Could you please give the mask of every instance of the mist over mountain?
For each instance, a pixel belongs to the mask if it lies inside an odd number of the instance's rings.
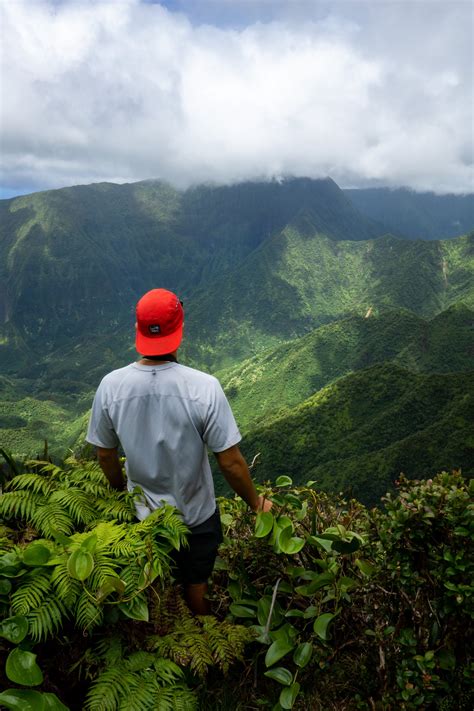
[[[474,223],[474,194],[458,195],[451,194],[439,195],[432,192],[417,192],[403,188],[394,189],[384,188],[372,188],[370,189],[347,189],[343,191],[363,215],[384,225],[388,231],[397,236],[412,239],[443,239],[458,236],[473,230]]]

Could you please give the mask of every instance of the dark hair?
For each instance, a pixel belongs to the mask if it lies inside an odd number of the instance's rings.
[[[164,361],[170,361],[177,362],[177,361],[176,357],[172,354],[163,354],[161,355],[145,355],[141,356],[149,360]]]

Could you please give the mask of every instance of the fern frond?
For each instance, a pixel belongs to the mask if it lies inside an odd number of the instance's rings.
[[[155,702],[154,711],[197,711],[198,707],[198,701],[194,693],[189,689],[181,685],[166,687],[160,689],[155,698]]]
[[[95,551],[93,555],[94,559],[94,567],[87,581],[87,585],[94,591],[98,590],[99,587],[104,584],[107,577],[116,577],[119,567],[119,563],[110,556],[100,550],[100,549]]]
[[[61,626],[64,618],[68,616],[66,607],[60,600],[53,598],[45,601],[38,607],[28,613],[27,617],[29,625],[29,633],[35,642],[41,641],[54,634]]]
[[[16,476],[9,481],[7,488],[9,490],[28,490],[38,494],[48,495],[51,490],[55,488],[55,483],[47,477],[34,473],[24,473]]]
[[[94,497],[94,498],[105,499],[110,490],[107,487],[104,482],[99,483],[84,477],[82,480],[76,479],[71,480],[70,484],[76,486],[80,485],[82,491]]]
[[[180,627],[179,632],[174,631],[166,635],[159,637],[153,637],[153,649],[160,655],[171,659],[176,663],[182,666],[188,666],[200,676],[205,676],[207,670],[214,662],[212,652],[205,638],[200,629],[195,627],[190,620],[186,620],[184,624]]]
[[[70,488],[66,489],[60,489],[54,492],[50,497],[50,503],[58,503],[65,508],[76,523],[89,524],[96,518],[96,513],[94,503],[86,493],[76,488]]]
[[[87,696],[84,711],[116,711],[119,707],[121,698],[129,693],[131,686],[134,693],[138,685],[139,679],[132,674],[125,675],[121,664],[115,668],[110,668],[104,671],[99,675],[98,679],[93,682]]]
[[[33,460],[29,460],[24,464],[37,468],[41,465],[40,470],[41,473],[47,474],[54,479],[58,479],[63,472],[63,470],[58,466],[50,462],[44,461]]]
[[[129,656],[125,663],[125,668],[133,672],[141,671],[150,668],[153,664],[155,660],[154,655],[150,653],[145,651],[140,650],[135,652]]]
[[[29,612],[42,605],[46,598],[50,594],[51,584],[50,580],[51,572],[42,568],[36,568],[21,578],[21,586],[11,595],[11,605],[14,613],[20,615],[27,615]]]
[[[69,574],[67,568],[68,555],[66,553],[57,563],[53,569],[51,577],[51,583],[57,597],[61,601],[69,608],[73,607],[82,590],[82,585],[79,581],[72,578]]]
[[[53,537],[56,532],[59,532],[68,535],[74,530],[74,521],[70,515],[59,502],[52,502],[38,507],[32,514],[30,519],[32,524],[36,528],[46,537]]]
[[[155,657],[153,666],[156,672],[157,680],[161,681],[164,684],[172,684],[184,677],[184,671],[174,662],[172,660],[161,657]]]
[[[195,711],[197,707],[196,696],[181,683],[164,686],[159,686],[156,674],[157,661],[161,662],[161,668],[168,670],[167,675],[174,680],[182,675],[181,670],[168,660],[156,660],[152,655],[142,652],[138,652],[114,667],[109,667],[101,672],[99,676],[93,683],[86,700],[85,711],[155,711],[159,709],[163,711]]]
[[[206,636],[215,662],[225,674],[228,670],[231,662],[234,661],[237,655],[236,650],[229,641],[224,625],[222,625],[214,618],[207,617],[202,619],[203,631]]]
[[[129,534],[128,527],[123,524],[119,524],[114,521],[110,521],[106,522],[100,522],[94,527],[93,532],[97,535],[99,548],[104,548],[108,546],[112,546],[116,542],[121,540]],[[76,539],[81,540],[80,535]]]
[[[84,630],[89,630],[101,624],[103,620],[103,609],[92,601],[86,592],[84,590],[78,601],[75,612],[76,623],[78,627]]]
[[[156,703],[156,687],[153,678],[144,679],[142,675],[138,676],[137,684],[134,688],[130,678],[130,690],[121,701],[119,707],[119,711],[153,711],[157,708]]]
[[[125,498],[121,500],[111,498],[108,492],[106,494],[106,498],[96,500],[95,505],[98,511],[101,513],[102,517],[106,517],[109,519],[114,519],[125,522],[133,522],[137,516],[133,504]]]
[[[121,570],[120,576],[125,585],[125,596],[130,595],[137,591],[140,577],[145,561],[143,561],[143,565],[140,564],[140,560],[131,561],[126,567]]]
[[[116,666],[122,658],[123,654],[123,648],[121,639],[117,636],[110,637],[104,637],[100,638],[94,648],[93,655],[97,658],[102,660],[107,667]]]
[[[8,519],[17,517],[28,522],[32,522],[34,515],[39,511],[41,506],[45,503],[46,499],[42,494],[29,491],[18,490],[4,493],[0,498],[0,516]]]

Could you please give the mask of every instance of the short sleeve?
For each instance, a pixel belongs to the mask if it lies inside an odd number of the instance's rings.
[[[109,414],[106,401],[104,383],[102,381],[95,395],[94,399],[86,437],[86,441],[93,445],[105,448],[115,448],[119,445],[119,441],[111,420]]]
[[[219,382],[215,379],[213,379],[214,386],[210,393],[210,400],[208,405],[207,416],[204,426],[203,439],[212,452],[221,452],[233,446],[241,441],[241,436],[231,409],[226,397]]]

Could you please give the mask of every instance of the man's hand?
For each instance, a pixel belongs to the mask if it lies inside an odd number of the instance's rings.
[[[269,512],[273,505],[272,501],[268,499],[264,496],[260,495],[259,497],[258,495],[258,507],[255,512]]]

